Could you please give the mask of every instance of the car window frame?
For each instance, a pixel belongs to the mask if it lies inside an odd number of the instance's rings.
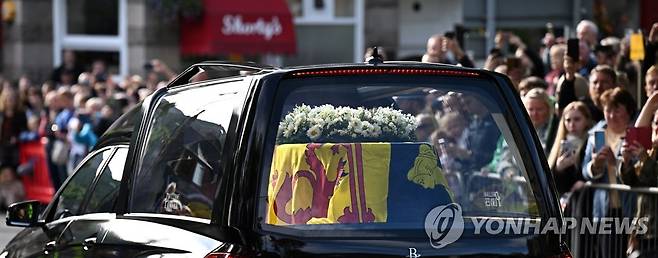
[[[116,156],[117,152],[121,149],[129,150],[129,145],[112,145],[112,151],[110,156],[104,163],[101,171],[95,177],[87,191],[87,193],[80,208],[80,215],[99,213],[100,212],[86,212],[87,207],[91,199],[92,195],[96,188],[100,180],[101,176],[105,171],[107,169],[110,162]],[[116,213],[116,207],[115,207],[110,213]],[[120,183],[117,189],[118,193],[120,190]],[[121,180],[122,182],[124,174],[122,170],[122,178]],[[126,160],[129,158],[126,154]],[[124,160],[124,166],[126,161]],[[117,194],[117,200],[119,197]]]
[[[120,195],[121,206],[117,212],[119,218],[137,218],[151,220],[172,218],[200,222],[206,224],[218,224],[221,216],[219,206],[225,207],[223,196],[227,196],[230,189],[227,185],[230,180],[225,178],[233,177],[232,167],[234,163],[233,157],[241,124],[242,111],[249,96],[249,92],[252,82],[251,77],[241,77],[237,78],[215,79],[162,88],[155,92],[143,105],[147,107],[140,122],[137,127],[139,131],[133,135],[135,139],[131,143],[123,176]],[[172,94],[183,91],[193,91],[197,88],[204,87],[216,87],[218,96],[223,93],[228,93],[232,90],[220,88],[222,84],[240,84],[237,94],[240,99],[234,105],[226,135],[222,156],[222,164],[219,168],[226,174],[219,179],[218,188],[213,198],[213,206],[210,219],[153,213],[132,212],[132,206],[134,191],[136,184],[135,177],[139,174],[144,158],[148,138],[152,128],[155,117],[155,112],[163,99]]]
[[[95,150],[87,154],[83,160],[75,167],[73,174],[66,179],[61,188],[57,191],[52,200],[45,210],[43,219],[44,219],[46,223],[50,223],[56,221],[82,215],[80,212],[84,210],[83,207],[86,206],[86,202],[91,194],[90,190],[99,175],[97,172],[92,180],[92,184],[87,188],[83,198],[79,207],[75,215],[70,216],[62,218],[55,218],[56,205],[64,189],[68,186],[70,181],[79,173],[81,167],[87,162],[97,155],[105,151],[110,151],[110,155],[107,159],[103,160],[99,166],[96,170],[100,169],[104,169],[108,162],[114,154],[116,150],[116,145],[106,146]]]

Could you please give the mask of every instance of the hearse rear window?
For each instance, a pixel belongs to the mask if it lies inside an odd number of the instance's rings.
[[[454,203],[461,206],[464,216],[478,216],[514,218],[537,218],[539,213],[523,162],[507,121],[505,106],[496,86],[474,78],[459,79],[426,76],[424,80],[392,76],[352,77],[285,79],[280,85],[274,112],[271,136],[271,160],[262,171],[259,220],[265,225],[315,229],[335,229],[345,225],[351,228],[356,225],[406,229],[422,229],[427,214],[435,207]]]

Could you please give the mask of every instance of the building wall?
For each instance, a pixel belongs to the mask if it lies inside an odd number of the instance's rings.
[[[366,4],[366,45],[378,44],[386,46],[394,46],[397,59],[423,54],[427,38],[433,34],[441,34],[446,31],[453,30],[455,25],[460,24],[467,30],[463,44],[470,54],[479,59],[485,57],[486,49],[485,27],[487,20],[486,0],[400,0],[394,5],[384,0],[369,0]],[[517,31],[528,39],[538,39],[527,44],[537,48],[547,22],[553,23],[555,27],[562,28],[566,26],[572,27],[581,19],[593,19],[593,0],[554,0],[550,1],[534,0],[495,0],[495,25],[498,30],[512,29]],[[413,10],[415,3],[420,5],[420,11]],[[623,4],[632,6],[638,0],[632,0],[631,3]],[[386,42],[385,45],[378,42]]]
[[[35,82],[39,82],[49,78],[53,66],[52,53],[52,1],[19,0],[15,0],[16,6],[16,18],[12,24],[3,23],[2,62],[2,75],[8,79],[16,79],[24,74],[29,75]]]
[[[16,20],[11,24],[3,24],[2,61],[2,75],[9,79],[15,79],[24,74],[28,75],[36,84],[48,80],[53,69],[56,65],[53,60],[53,48],[52,1],[46,0],[15,0],[17,12]],[[148,6],[147,0],[127,0],[128,38],[129,74],[144,74],[143,66],[147,60],[158,58],[164,61],[175,71],[182,71],[179,51],[178,42],[178,22],[174,20],[168,20],[164,18],[154,10]]]
[[[147,0],[128,0],[128,35],[129,69],[129,74],[144,74],[143,66],[147,61],[156,58],[161,59],[175,71],[181,71],[187,67],[181,67],[181,61],[179,47],[178,20],[165,18],[149,5]]]
[[[399,44],[398,40],[399,32],[397,25],[399,22],[398,0],[367,0],[365,3],[365,17],[364,21],[365,41],[365,47],[379,46],[384,48],[389,58],[394,58]]]
[[[571,0],[554,0],[550,1],[532,0],[495,0],[496,4],[495,14],[496,16],[496,26],[500,28],[533,28],[544,27],[547,22],[551,22],[557,26],[570,25],[573,21],[573,15],[574,5],[578,2],[584,3],[588,0],[575,1]],[[486,23],[486,4],[487,0],[464,0],[464,6],[469,6],[469,8],[464,8],[464,25],[468,27],[484,27]],[[591,11],[591,7],[587,9]]]
[[[464,5],[462,0],[399,0],[398,5],[399,14],[398,35],[399,46],[397,55],[399,59],[409,56],[414,56],[421,55],[425,52],[427,39],[434,34],[441,34],[453,30],[455,25],[463,23],[464,15]]]
[[[538,49],[540,44],[540,39],[544,36],[546,25],[549,22],[553,24],[555,28],[563,29],[566,25],[572,31],[578,21],[582,19],[592,19],[593,0],[554,0],[550,1],[534,0],[495,0],[495,24],[496,30],[509,30],[513,31],[521,36],[531,48]],[[464,27],[468,30],[465,44],[466,48],[472,50],[474,57],[478,59],[483,59],[488,51],[485,48],[486,42],[485,31],[485,27],[487,20],[486,0],[464,0],[464,5],[470,8],[464,8]]]

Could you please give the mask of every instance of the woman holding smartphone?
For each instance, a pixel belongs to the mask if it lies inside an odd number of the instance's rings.
[[[584,102],[576,101],[567,105],[564,110],[559,125],[555,141],[548,157],[549,165],[553,174],[558,192],[560,196],[566,193],[574,191],[577,183],[584,180],[581,170],[581,162],[584,158],[585,151],[584,147],[587,139],[587,133],[592,124],[592,119],[588,108]]]
[[[617,174],[617,170],[621,163],[620,152],[627,128],[631,125],[636,109],[635,101],[630,93],[621,87],[606,90],[601,96],[600,100],[604,115],[604,120],[595,125],[591,130],[586,147],[582,170],[584,178],[596,184],[618,184],[622,181]],[[593,194],[592,217],[596,219],[607,218],[633,217],[632,213],[635,203],[633,196],[612,190],[602,189],[596,189]],[[613,243],[626,243],[625,235],[613,229],[611,234],[598,236],[599,240],[598,257],[625,257],[625,247]]]
[[[637,141],[631,142],[627,141],[623,146],[622,151],[623,162],[620,171],[621,178],[624,184],[634,187],[654,187],[658,186],[658,111],[658,93],[654,93],[644,106],[635,125],[636,127],[647,126],[647,122],[650,122],[651,128],[651,149],[646,149]],[[656,222],[655,218],[658,207],[658,201],[655,195],[647,194],[639,194],[637,202],[637,211],[634,217],[643,218],[649,218],[647,225],[648,231],[644,234],[635,234],[631,235],[629,243],[629,250],[645,253],[658,249],[655,243],[656,235]]]

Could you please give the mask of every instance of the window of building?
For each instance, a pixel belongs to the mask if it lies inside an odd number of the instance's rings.
[[[53,26],[54,44],[53,53],[54,67],[62,63],[62,50],[72,50],[78,53],[83,51],[82,58],[96,58],[92,55],[102,58],[104,54],[108,58],[103,60],[110,68],[117,67],[111,73],[122,76],[128,73],[127,16],[127,0],[117,0],[94,2],[79,0],[53,0]],[[83,53],[97,53],[87,56]],[[77,60],[80,62],[88,60]]]
[[[363,62],[364,44],[364,0],[288,0],[289,9],[294,18],[296,29],[298,52],[296,56],[287,58],[284,63],[288,65],[302,65],[314,63],[357,62]],[[326,35],[332,38],[340,38],[340,41],[333,41],[326,47],[321,46],[325,42],[319,43],[314,35]],[[323,53],[317,53],[317,49],[325,49]],[[316,33],[306,33],[314,30]]]
[[[119,1],[100,1],[96,2],[81,0],[66,0],[66,13],[72,15],[67,15],[66,20],[66,24],[67,32],[71,34],[102,35],[118,35],[119,31],[119,13]]]

